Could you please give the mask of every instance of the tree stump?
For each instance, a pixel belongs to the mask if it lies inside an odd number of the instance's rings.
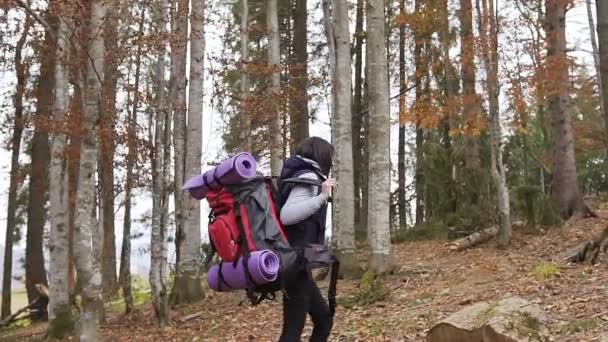
[[[520,297],[510,297],[494,303],[480,302],[467,307],[451,315],[434,326],[427,334],[427,342],[525,342],[548,341],[547,332],[545,325],[546,317],[542,309],[538,304],[530,302]]]
[[[588,262],[591,264],[595,264],[598,260],[598,258],[601,252],[605,253],[608,248],[608,227],[606,227],[601,233],[592,240],[582,242],[577,246],[571,250],[567,252],[566,261],[577,263],[581,263]]]

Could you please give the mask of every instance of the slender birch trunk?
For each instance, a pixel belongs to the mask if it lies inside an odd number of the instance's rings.
[[[88,53],[89,59],[87,67],[85,105],[82,134],[82,141],[76,210],[74,238],[74,249],[77,271],[83,282],[83,310],[81,314],[79,336],[81,341],[97,341],[100,315],[103,305],[101,295],[102,277],[95,259],[95,244],[99,244],[100,240],[93,240],[96,224],[93,220],[91,214],[94,207],[96,163],[98,154],[97,142],[101,103],[102,83],[104,79],[104,41],[101,35],[106,14],[105,0],[93,0],[91,4],[91,18],[89,24],[89,32],[91,36]]]
[[[121,259],[119,275],[119,282],[122,289],[125,306],[125,311],[128,315],[134,308],[131,281],[131,271],[130,267],[131,255],[131,205],[132,188],[134,180],[134,167],[138,156],[137,147],[137,114],[139,107],[139,96],[142,50],[146,7],[142,5],[138,31],[139,39],[137,45],[134,88],[134,93],[131,114],[128,123],[127,147],[128,149],[126,171],[125,198],[125,209],[123,225],[123,232],[121,252]]]
[[[186,99],[186,90],[187,86],[186,73],[186,61],[188,30],[189,0],[176,0],[177,8],[173,7],[172,20],[171,65],[170,95],[173,102],[173,116],[174,124],[173,131],[174,153],[174,192],[175,214],[176,236],[175,240],[178,270],[181,263],[182,251],[182,246],[185,236],[183,228],[183,209],[182,207],[184,196],[182,189],[184,182],[186,140],[186,112],[187,108]]]
[[[203,89],[204,36],[203,20],[204,16],[204,0],[193,0],[192,5],[191,25],[190,72],[189,103],[188,110],[185,156],[185,179],[201,174],[202,135]],[[180,247],[180,260],[172,294],[174,303],[193,303],[199,301],[205,296],[201,286],[199,257],[201,249],[200,214],[200,202],[189,196],[184,196],[182,204],[183,227],[182,225],[183,240]]]
[[[498,33],[497,20],[494,10],[494,0],[481,0],[481,9],[480,6],[480,0],[476,0],[476,4],[479,30],[480,34],[480,42],[486,74],[486,84],[489,97],[489,101],[491,145],[491,171],[497,193],[497,204],[499,219],[499,228],[497,238],[498,246],[502,248],[507,247],[510,243],[512,231],[510,211],[509,193],[506,180],[506,172],[502,157],[501,136],[499,109],[498,59]]]
[[[277,0],[267,0],[267,9],[266,13],[267,19],[267,27],[269,35],[268,58],[268,66],[272,69],[271,84],[271,89],[270,93],[272,97],[271,102],[270,134],[271,138],[270,146],[271,164],[271,175],[275,176],[279,176],[282,166],[282,153],[281,130],[281,117],[278,97],[280,96],[280,38],[278,24],[278,5]]]
[[[67,143],[67,137],[63,130],[65,115],[68,103],[68,72],[66,67],[69,48],[69,36],[67,18],[58,21],[57,38],[55,53],[54,74],[54,100],[52,110],[52,118],[55,126],[51,136],[51,158],[49,174],[50,229],[49,248],[50,252],[49,283],[49,318],[50,322],[48,332],[49,338],[63,338],[71,334],[74,325],[71,309],[69,287],[69,215],[68,166],[64,156]],[[55,7],[56,2],[49,5]],[[50,33],[46,34],[49,41]]]
[[[354,189],[352,150],[351,72],[350,37],[348,23],[348,7],[345,0],[331,0],[331,11],[327,10],[328,1],[324,1],[325,26],[330,50],[330,58],[332,86],[332,106],[334,110],[332,114],[332,140],[335,148],[334,169],[336,180],[340,185],[335,191],[332,204],[334,221],[339,224],[333,226],[341,261],[343,274],[350,277],[360,277],[360,270],[355,252],[354,202],[352,196]]]
[[[11,164],[8,197],[8,207],[6,223],[6,234],[4,248],[4,261],[2,291],[2,309],[1,318],[5,318],[11,314],[11,307],[13,248],[14,235],[15,233],[18,189],[19,183],[18,178],[20,169],[19,158],[24,124],[23,119],[23,102],[25,94],[27,79],[29,72],[29,63],[23,59],[23,50],[31,27],[32,21],[30,16],[26,15],[24,23],[23,31],[15,47],[15,55],[14,59],[16,79],[17,79],[16,89],[13,100],[14,109],[13,130],[11,145]]]
[[[370,269],[377,273],[383,273],[391,270],[391,249],[389,213],[390,203],[390,142],[389,137],[390,125],[389,94],[387,74],[387,62],[386,49],[384,45],[385,35],[384,0],[367,0],[367,45],[369,116],[369,178],[368,239],[371,251],[369,263]]]
[[[160,43],[155,67],[156,83],[154,149],[152,164],[153,170],[152,186],[153,196],[151,247],[151,263],[149,280],[152,294],[152,302],[157,320],[160,327],[166,326],[169,322],[169,309],[166,279],[167,265],[166,254],[167,246],[167,227],[164,223],[168,220],[168,213],[166,209],[168,205],[167,184],[166,184],[170,155],[165,152],[170,149],[169,138],[171,127],[169,117],[169,100],[165,95],[164,65],[167,58],[165,45]],[[167,5],[173,1],[158,0],[155,18],[158,28],[159,36],[164,37],[167,32]]]
[[[248,104],[250,89],[250,85],[248,71],[249,47],[249,7],[248,0],[241,0],[241,23],[240,28],[241,50],[241,118],[242,126],[239,132],[239,138],[241,145],[241,149],[244,151],[252,151],[251,140],[251,119],[248,110]]]

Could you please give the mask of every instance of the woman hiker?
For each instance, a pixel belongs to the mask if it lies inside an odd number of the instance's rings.
[[[328,178],[334,152],[333,146],[325,140],[318,137],[311,137],[305,139],[298,145],[294,155],[285,161],[281,172],[280,179],[296,177],[318,181],[323,184],[320,189],[314,185],[298,184],[294,185],[287,183],[280,187],[280,194],[283,205],[280,214],[280,220],[284,226],[288,241],[294,247],[304,247],[310,244],[324,244],[327,207],[332,189],[335,185],[335,181]],[[333,320],[327,303],[313,279],[310,270],[303,268],[294,280],[285,285],[286,295],[283,300],[283,328],[279,342],[294,342],[299,341],[306,321],[306,317],[309,313],[314,326],[310,341],[327,341],[333,325]]]

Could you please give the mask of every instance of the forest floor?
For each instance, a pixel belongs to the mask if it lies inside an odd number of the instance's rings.
[[[427,331],[441,319],[471,303],[496,300],[512,295],[517,295],[540,304],[549,316],[548,326],[552,341],[608,341],[608,262],[604,260],[595,266],[566,264],[563,260],[564,252],[602,230],[608,223],[608,203],[594,206],[601,218],[584,220],[539,232],[515,231],[511,248],[507,250],[497,250],[492,242],[461,252],[452,252],[444,241],[402,243],[394,248],[400,269],[395,274],[382,278],[382,294],[366,302],[351,300],[358,292],[358,281],[340,281],[338,289],[338,307],[331,341],[424,341]],[[172,324],[161,331],[156,327],[153,311],[149,303],[140,305],[137,311],[129,316],[111,312],[102,329],[103,341],[276,341],[281,331],[281,299],[251,307],[246,303],[239,305],[243,297],[237,294],[208,292],[207,298],[203,302],[175,309],[172,313]],[[0,340],[31,340],[43,333],[45,328],[43,323],[0,336]],[[201,317],[182,321],[184,317],[202,311]],[[304,335],[309,336],[311,328],[308,324]]]

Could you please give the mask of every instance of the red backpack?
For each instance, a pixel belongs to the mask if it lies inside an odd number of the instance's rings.
[[[208,231],[213,253],[209,254],[205,263],[208,264],[215,252],[220,259],[220,279],[222,263],[230,263],[234,265],[242,259],[247,281],[247,296],[254,305],[265,299],[275,299],[275,292],[283,290],[286,283],[306,267],[325,267],[332,266],[332,271],[328,296],[331,312],[335,313],[335,295],[339,264],[327,247],[318,244],[305,249],[294,249],[289,243],[279,218],[280,206],[277,190],[271,177],[258,176],[236,185],[225,185],[208,191],[205,196],[211,209],[209,220]],[[279,275],[275,281],[264,284],[256,284],[252,278],[247,266],[249,256],[253,251],[269,250],[275,253],[280,259]],[[310,180],[302,179],[290,179],[289,182],[309,184]]]

